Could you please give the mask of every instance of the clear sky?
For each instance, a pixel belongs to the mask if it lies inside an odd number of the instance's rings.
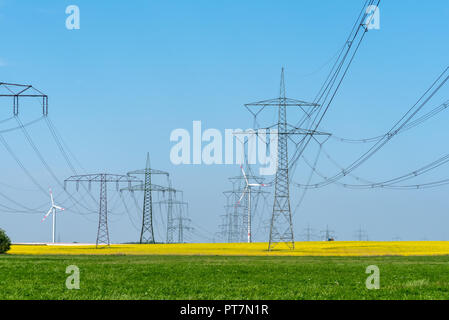
[[[209,241],[218,229],[225,199],[222,192],[232,187],[226,178],[239,174],[238,165],[171,165],[169,155],[173,143],[168,140],[173,129],[182,128],[192,131],[192,120],[202,120],[203,129],[250,128],[253,124],[251,115],[243,107],[244,103],[277,97],[281,67],[285,67],[287,96],[311,101],[323,82],[338,50],[343,44],[363,4],[363,0],[283,1],[266,0],[248,1],[169,1],[0,0],[0,81],[31,84],[49,95],[49,116],[86,172],[126,173],[144,167],[146,152],[150,152],[152,167],[171,172],[174,185],[184,191],[184,199],[189,202],[189,214],[197,231],[188,238],[193,241]],[[414,0],[386,0],[380,4],[380,29],[369,31],[346,78],[321,128],[338,136],[361,138],[383,134],[409,108],[448,64],[449,1],[443,0],[427,2]],[[336,232],[337,239],[352,240],[359,225],[366,230],[370,239],[387,240],[398,237],[404,240],[449,240],[449,218],[448,187],[424,190],[399,191],[385,190],[349,190],[334,185],[308,192],[302,205],[293,216],[297,240],[307,224],[319,232],[327,225]],[[438,158],[447,152],[449,113],[445,111],[422,125],[396,138],[353,174],[373,180],[383,180],[409,172]],[[50,241],[51,223],[40,223],[48,202],[1,145],[0,191],[18,202],[30,207],[42,206],[42,213],[0,213],[0,227],[6,229],[14,241]],[[93,211],[85,215],[69,210],[58,217],[60,241],[93,242],[96,236],[97,216]],[[125,212],[115,191],[115,186],[111,186],[110,234],[113,242],[138,240],[138,214],[131,204],[132,218]],[[3,134],[25,166],[45,188],[52,186],[57,194],[64,196],[27,143],[22,132],[18,130]],[[62,180],[72,174],[42,120],[27,129],[52,168]],[[338,162],[346,167],[369,146],[329,142],[327,149]],[[269,218],[272,199],[255,217],[256,240],[268,240],[262,222]],[[66,30],[67,5],[77,5],[80,9],[80,30]],[[24,121],[39,117],[38,103],[31,103],[21,110],[20,118]],[[448,178],[448,166],[416,180],[422,182]],[[323,158],[318,168],[329,176],[339,170]],[[298,165],[296,182],[305,182],[308,169],[304,162]],[[0,101],[2,119],[12,116],[10,101]],[[428,107],[436,106],[449,97],[447,85]],[[156,236],[164,238],[163,220],[158,218]],[[14,127],[16,121],[0,123],[0,130]],[[297,192],[293,189],[292,207],[298,202]],[[0,204],[17,208],[10,202],[0,198]]]

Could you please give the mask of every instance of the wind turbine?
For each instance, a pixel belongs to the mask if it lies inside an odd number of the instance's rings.
[[[245,180],[246,186],[243,191],[241,196],[237,204],[241,204],[240,203],[246,192],[248,195],[248,227],[248,243],[251,243],[251,188],[254,187],[262,187],[266,186],[265,184],[251,183],[249,183],[248,179],[245,172],[243,168],[243,166],[241,166],[241,170],[244,178]]]
[[[55,205],[51,188],[49,190],[51,201],[51,206],[49,210],[43,218],[41,222],[43,222],[52,212],[53,216],[52,237],[52,243],[55,243],[56,222],[56,214],[57,210],[62,211],[66,210],[65,209],[59,206]]]

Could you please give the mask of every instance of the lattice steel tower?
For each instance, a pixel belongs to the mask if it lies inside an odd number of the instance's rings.
[[[226,198],[225,213],[222,217],[223,220],[220,226],[222,230],[221,233],[221,237],[226,241],[224,242],[232,243],[245,242],[246,229],[244,223],[245,212],[247,211],[246,203],[247,199],[245,196],[241,203],[237,204],[241,194],[244,189],[239,186],[235,187],[235,183],[233,183],[233,190],[223,192]]]
[[[136,182],[141,181],[134,177],[126,175],[121,175],[102,173],[97,174],[91,174],[71,176],[64,181],[64,189],[66,189],[67,182],[75,182],[77,191],[79,188],[79,184],[86,181],[89,185],[89,190],[90,192],[92,182],[99,182],[100,184],[99,218],[98,230],[97,233],[96,246],[104,244],[109,246],[110,244],[108,224],[107,192],[107,184],[112,182],[116,183],[116,188],[118,192],[119,190],[120,183],[124,183],[126,182],[129,186],[132,182]]]
[[[140,237],[140,243],[155,243],[155,240],[153,226],[153,217],[152,180],[152,175],[158,174],[159,175],[166,175],[168,180],[169,173],[167,172],[159,170],[151,169],[149,153],[147,153],[146,167],[144,169],[128,172],[128,175],[144,175],[144,184],[142,190],[144,194],[142,218],[142,225]]]
[[[289,176],[288,141],[290,135],[327,135],[329,134],[306,129],[298,128],[288,123],[287,118],[287,107],[299,107],[306,115],[310,114],[303,107],[318,107],[318,104],[292,99],[286,97],[284,75],[284,68],[282,68],[280,85],[279,98],[245,104],[245,107],[256,117],[266,107],[270,106],[278,108],[277,135],[278,135],[277,158],[277,168],[275,176],[275,191],[273,208],[270,227],[269,248],[270,251],[277,243],[282,242],[286,243],[289,248],[294,249],[294,236],[290,201]],[[251,107],[258,107],[261,109],[257,112],[251,111]]]
[[[257,207],[260,195],[264,196],[270,193],[257,188],[252,189],[248,196],[248,190],[245,191],[245,182],[246,180],[259,183],[264,181],[263,177],[253,175],[247,166],[246,168],[247,174],[245,179],[241,171],[240,175],[229,178],[229,181],[232,183],[233,189],[222,193],[226,196],[225,215],[222,215],[223,222],[219,227],[223,230],[220,232],[222,238],[229,243],[244,242],[248,242],[248,227],[251,222],[251,219],[249,219],[248,212],[250,212],[252,217],[255,213],[251,210],[257,211]],[[247,194],[246,195],[242,197],[243,194]],[[251,201],[247,201],[251,198]]]
[[[188,211],[188,203],[186,202],[182,202],[179,206],[178,217],[173,219],[178,222],[177,223],[178,235],[178,243],[184,243],[184,232],[194,230],[192,229],[194,228],[190,227],[191,219],[188,218],[184,216],[183,212],[183,207],[186,207]]]
[[[182,207],[188,204],[181,200],[176,199],[176,193],[181,193],[183,191],[172,188],[171,181],[169,181],[169,185],[164,192],[168,192],[168,199],[159,201],[159,203],[167,205],[167,222],[166,239],[166,243],[175,243],[174,235],[176,230],[179,226],[179,220],[177,225],[175,223],[178,217],[174,217],[174,211],[176,205],[180,211]],[[178,231],[178,238],[179,236],[179,229]],[[183,238],[183,233],[181,230],[182,236]],[[181,223],[182,226],[182,220]]]
[[[328,225],[326,225],[326,229],[321,231],[321,233],[324,237],[325,242],[326,241],[330,241],[331,239],[335,239],[335,231],[330,229],[329,229]]]
[[[163,203],[167,205],[167,243],[174,243],[174,239],[173,235],[176,228],[174,224],[173,213],[173,205],[180,204],[185,204],[184,202],[178,201],[173,198],[173,194],[181,193],[182,191],[169,187],[162,186],[154,184],[145,185],[143,182],[142,184],[130,186],[126,188],[121,189],[120,192],[127,191],[131,192],[140,191],[144,191],[142,192],[149,191],[160,192],[164,193],[168,192],[168,200],[163,200],[152,203],[155,204],[161,204]]]
[[[280,89],[280,96],[278,114],[278,160],[275,181],[275,194],[272,218],[271,222],[270,231],[269,249],[271,249],[272,243],[280,241],[286,242],[288,246],[294,249],[294,237],[291,212],[289,186],[288,164],[287,117],[284,75],[284,69],[282,69]]]
[[[102,174],[100,184],[100,192],[99,215],[99,221],[97,235],[96,245],[101,244],[105,244],[110,245],[109,233],[108,224],[107,217],[108,219],[107,210],[107,191],[106,178]]]

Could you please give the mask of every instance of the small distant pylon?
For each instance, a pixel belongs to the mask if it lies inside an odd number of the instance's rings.
[[[194,228],[190,227],[191,219],[188,218],[184,216],[183,211],[182,209],[183,205],[179,205],[179,214],[177,218],[174,218],[174,220],[177,220],[178,238],[178,243],[184,243],[184,232],[194,230],[192,229]],[[187,206],[187,202],[183,204]]]
[[[335,232],[333,230],[329,229],[329,227],[330,226],[326,225],[326,229],[321,231],[321,235],[322,233],[324,236],[324,240],[327,241],[331,241],[335,240]]]
[[[229,180],[233,186],[232,190],[223,192],[226,198],[226,203],[225,207],[226,211],[225,215],[222,215],[223,222],[220,226],[222,230],[221,235],[224,240],[229,243],[247,242],[251,222],[248,216],[248,212],[251,212],[250,205],[252,209],[256,210],[260,194],[264,197],[270,193],[259,188],[252,189],[250,194],[242,198],[242,195],[245,191],[245,181],[255,181],[258,183],[264,180],[265,178],[253,175],[247,165],[247,173],[246,177],[240,172],[239,176],[230,177]]]
[[[311,226],[309,225],[308,224],[306,228],[304,228],[303,236],[304,240],[310,242],[311,240],[312,242],[314,238],[316,238],[315,232],[313,228],[309,227]]]
[[[178,193],[182,194],[183,192],[180,190],[172,188],[172,185],[170,179],[168,179],[168,187],[159,187],[158,191],[162,192],[164,196],[164,199],[155,203],[162,205],[162,204],[166,205],[167,211],[167,220],[166,239],[166,243],[175,243],[175,232],[179,225],[176,224],[177,217],[173,214],[175,213],[175,208],[180,208],[189,204],[186,202],[176,199],[176,194]],[[169,194],[166,200],[165,197],[165,193]],[[155,185],[153,185],[153,191],[154,189]]]
[[[368,235],[365,230],[364,231],[360,225],[359,228],[356,232],[356,239],[359,241],[367,241],[369,240]]]
[[[166,243],[174,243],[174,233],[176,228],[174,223],[173,210],[174,201],[173,196],[174,191],[173,193],[172,190],[168,191],[168,200],[167,205],[168,209],[167,214],[167,230]],[[171,188],[171,181],[169,181],[169,189],[172,189]]]

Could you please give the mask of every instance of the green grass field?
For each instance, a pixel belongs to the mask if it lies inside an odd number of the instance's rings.
[[[449,299],[449,256],[429,257],[372,257],[368,258],[328,257],[237,257],[211,256],[25,256],[1,255],[0,260],[0,299]],[[77,265],[80,269],[80,290],[69,290],[64,286],[67,276],[65,272],[67,265]],[[365,272],[367,265],[377,265],[380,269],[380,290],[366,290],[365,281],[368,276]]]

